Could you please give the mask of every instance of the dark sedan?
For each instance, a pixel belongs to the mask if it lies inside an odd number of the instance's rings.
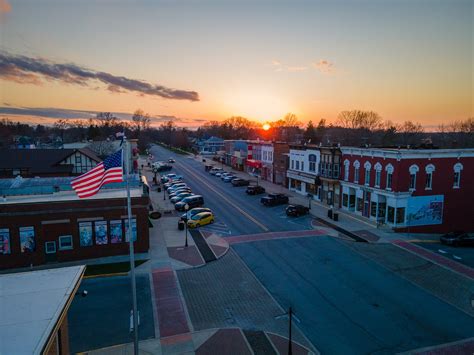
[[[292,216],[296,217],[300,216],[305,215],[308,213],[309,213],[309,208],[305,206],[301,205],[288,205],[286,208],[286,215],[288,216]]]
[[[253,185],[254,186],[248,186],[246,190],[246,193],[250,195],[255,195],[265,193],[265,189],[261,186],[257,186]]]
[[[458,246],[474,246],[474,233],[473,233],[451,232],[449,233],[444,235],[440,237],[441,244],[442,243],[447,245]]]
[[[240,178],[236,178],[231,181],[231,182],[233,186],[248,186],[250,182],[251,181]]]

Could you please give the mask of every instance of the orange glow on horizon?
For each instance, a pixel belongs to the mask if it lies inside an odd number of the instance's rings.
[[[272,127],[267,123],[266,123],[262,126],[263,130],[267,131]]]

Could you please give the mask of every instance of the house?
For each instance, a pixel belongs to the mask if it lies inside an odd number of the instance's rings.
[[[128,223],[126,208],[126,192],[124,182],[107,184],[94,196],[83,199],[79,199],[71,187],[71,177],[58,177],[54,178],[21,178],[0,180],[0,221],[0,270],[5,269],[103,257],[128,254],[129,246],[127,237]],[[136,253],[146,253],[149,247],[149,189],[145,178],[134,174],[131,182],[132,232],[136,238],[135,249]]]
[[[434,233],[442,233],[455,230],[474,231],[474,210],[472,204],[474,200],[474,149],[406,149],[341,147],[342,174],[340,181],[342,192],[342,208],[355,214],[385,224],[398,231],[404,231]]]
[[[224,149],[224,140],[218,137],[213,136],[206,140],[205,140],[200,144],[199,149],[199,154],[206,155],[214,155],[218,153],[219,151],[223,151]]]
[[[19,175],[23,177],[33,177],[72,176],[79,175],[88,171],[97,165],[101,160],[95,153],[88,149],[85,148],[81,149],[0,149],[0,178],[11,178]]]
[[[321,157],[321,153],[317,146],[295,145],[290,145],[289,154],[289,167],[287,172],[288,184],[289,189],[305,196],[311,195],[314,198],[318,194],[319,172]]]

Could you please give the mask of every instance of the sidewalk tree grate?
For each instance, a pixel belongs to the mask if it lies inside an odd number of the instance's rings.
[[[243,332],[247,340],[255,355],[277,354],[275,350],[270,342],[268,338],[263,331],[259,331],[251,330],[244,329]]]
[[[210,248],[205,239],[199,230],[191,230],[190,233],[192,237],[202,256],[206,263],[217,260],[213,252]]]

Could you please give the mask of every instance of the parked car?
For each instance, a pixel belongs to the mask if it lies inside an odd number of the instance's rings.
[[[474,233],[455,232],[451,232],[449,233],[444,235],[440,237],[441,244],[442,243],[447,245],[458,246],[474,246]]]
[[[209,170],[209,173],[212,175],[216,175],[214,174],[219,173],[223,172],[223,169],[222,168],[211,168],[213,169]]]
[[[163,186],[166,188],[168,188],[177,184],[182,183],[183,183],[182,179],[177,179],[179,180],[171,180],[164,184]]]
[[[176,162],[175,159],[171,158],[169,158],[168,161],[168,163],[175,163]]]
[[[185,209],[185,205],[188,204],[190,210],[191,209],[197,207],[201,207],[204,203],[204,198],[200,195],[193,195],[195,196],[190,196],[185,198],[179,202],[178,201],[175,205],[175,209],[179,211],[184,211]]]
[[[187,188],[181,188],[175,191],[170,194],[169,193],[169,197],[170,199],[182,193],[190,192],[188,193],[192,192],[190,188],[186,187]]]
[[[226,176],[222,179],[225,182],[230,182],[237,177],[233,175],[228,175]]]
[[[159,172],[168,171],[172,169],[172,166],[168,164],[162,163],[154,163],[152,166],[153,173],[154,172]]]
[[[220,176],[222,180],[223,179],[227,176],[232,175],[233,175],[232,173],[228,172],[222,172]]]
[[[289,216],[294,216],[296,217],[304,215],[308,213],[309,213],[309,207],[308,207],[301,205],[288,205],[286,208],[286,215]]]
[[[162,184],[163,183],[165,183],[173,181],[181,181],[183,180],[182,176],[174,174],[168,174],[166,175],[161,177]]]
[[[184,221],[191,218],[193,215],[204,212],[212,212],[211,209],[202,207],[198,207],[190,210],[182,215],[181,216],[181,220]]]
[[[214,221],[214,215],[210,212],[202,212],[204,213],[199,213],[192,216],[187,222],[189,228],[194,228],[213,223]]]
[[[266,206],[274,206],[282,204],[285,204],[289,202],[289,197],[283,194],[269,194],[266,196],[261,198],[261,203]]]
[[[171,193],[180,188],[182,188],[189,187],[184,183],[179,183],[181,184],[177,184],[172,186],[167,189],[167,192],[170,193]]]
[[[251,181],[240,178],[236,178],[231,181],[231,182],[233,186],[248,186],[250,182]]]
[[[252,186],[248,186],[246,190],[246,193],[250,195],[256,195],[260,194],[265,193],[265,189],[261,186],[257,185],[250,185]]]
[[[172,203],[176,203],[189,196],[193,196],[192,192],[183,192],[171,198],[170,200]]]
[[[214,176],[219,177],[221,177],[223,173],[221,172],[216,172],[214,175]]]

